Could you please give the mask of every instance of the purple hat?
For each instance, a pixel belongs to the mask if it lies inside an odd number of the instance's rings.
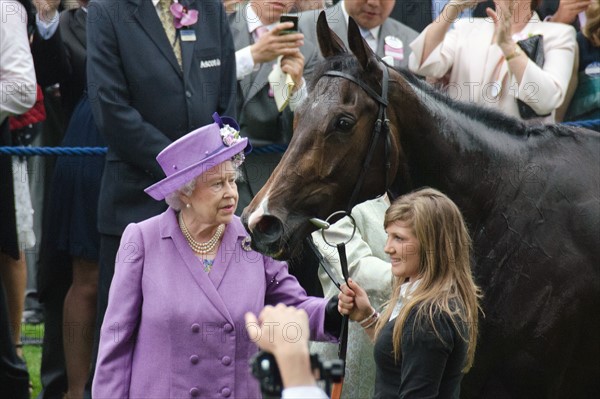
[[[220,117],[216,112],[213,116],[215,123],[202,127],[189,133],[172,143],[159,153],[156,158],[166,175],[164,179],[145,189],[146,193],[156,200],[162,200],[167,196],[180,188],[185,184],[215,166],[231,159],[238,167],[244,159],[243,155],[252,151],[247,138],[239,137],[239,126],[234,119],[226,116]]]

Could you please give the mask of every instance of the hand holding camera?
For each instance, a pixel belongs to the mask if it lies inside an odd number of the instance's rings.
[[[308,347],[309,330],[308,317],[305,311],[280,304],[275,307],[266,306],[258,317],[251,313],[246,313],[246,326],[250,339],[254,340],[260,349],[273,354],[279,366],[282,381],[284,387],[315,385],[315,379],[311,371],[310,357]]]
[[[308,349],[309,328],[308,317],[305,311],[280,304],[275,307],[266,306],[258,317],[251,313],[246,313],[246,328],[250,339],[254,341],[262,351],[256,354],[250,361],[251,372],[259,380],[264,398],[280,398],[283,388],[304,387],[316,386],[315,372],[324,383],[328,393],[332,382],[340,382],[344,374],[344,362],[340,360],[326,362],[322,363],[316,354],[310,355]]]

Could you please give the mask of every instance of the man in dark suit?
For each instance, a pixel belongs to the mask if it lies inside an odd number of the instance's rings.
[[[349,15],[356,21],[365,39],[371,48],[378,56],[393,55],[395,67],[406,67],[410,50],[409,44],[417,37],[418,33],[411,28],[389,17],[391,12],[395,5],[396,0],[382,0],[371,2],[364,0],[343,0],[325,10],[329,26],[342,40],[347,47],[347,23]],[[300,30],[305,36],[305,40],[314,43],[318,43],[316,31],[316,25],[319,11],[307,11],[302,14],[299,24]],[[402,56],[396,57],[397,52],[392,50],[400,47]]]
[[[221,115],[235,116],[236,79],[235,74],[235,56],[232,37],[221,0],[182,0],[178,2],[189,10],[198,10],[197,22],[176,30],[174,17],[169,9],[172,2],[168,0],[95,0],[89,4],[87,60],[88,91],[95,121],[107,140],[108,150],[99,201],[98,226],[101,236],[99,270],[97,333],[102,323],[122,232],[129,223],[140,221],[159,214],[167,208],[165,203],[155,201],[144,193],[145,188],[164,178],[164,173],[155,159],[158,153],[172,142],[198,127],[212,123],[212,113],[216,111]]]

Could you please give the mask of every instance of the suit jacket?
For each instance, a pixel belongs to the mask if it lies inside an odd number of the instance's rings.
[[[128,223],[142,220],[160,213],[166,208],[164,203],[153,200],[142,191],[165,176],[155,159],[157,154],[173,141],[193,130],[213,122],[211,115],[215,111],[222,115],[235,116],[235,57],[232,37],[221,0],[181,0],[182,5],[199,11],[198,22],[192,26],[198,40],[181,42],[183,72],[180,67],[152,2],[145,0],[97,0],[89,4],[88,11],[88,60],[87,64],[88,92],[95,120],[101,133],[105,135],[108,145],[108,150],[99,201],[99,231],[104,234],[120,235]]]
[[[494,24],[487,19],[479,18],[459,20],[446,35],[443,42],[421,63],[426,30],[411,44],[413,51],[409,64],[410,69],[417,74],[430,77],[441,78],[450,70],[449,93],[453,98],[496,108],[514,117],[520,118],[516,98],[520,99],[529,105],[540,115],[552,114],[545,121],[553,123],[557,109],[568,96],[570,82],[576,71],[577,46],[574,29],[569,25],[540,21],[536,13],[521,32],[525,34],[543,34],[545,62],[542,69],[529,59],[520,85],[509,72],[503,53],[497,45],[490,45],[494,32]],[[498,63],[501,67],[497,79],[493,74]],[[494,88],[502,88],[499,92],[500,96],[494,96]]]
[[[260,398],[258,384],[247,368],[249,359],[258,350],[245,331],[244,314],[249,311],[258,314],[266,304],[284,303],[297,306],[307,311],[313,340],[335,340],[323,330],[326,299],[307,296],[294,277],[288,274],[287,265],[252,250],[247,251],[242,248],[242,240],[248,235],[237,216],[227,226],[210,274],[203,272],[201,262],[192,251],[178,226],[176,213],[171,209],[142,223],[129,225],[123,235],[110,291],[108,307],[101,330],[100,344],[93,389],[93,398],[180,398],[192,396],[204,397]]]
[[[420,32],[428,25],[432,22],[432,0],[397,0],[393,9],[390,15],[390,17],[400,22],[418,32]]]
[[[408,45],[411,42],[418,36],[417,32],[395,20],[387,18],[385,22],[381,25],[378,37],[378,42],[376,54],[382,58],[384,55],[384,41],[387,36],[394,36],[401,40],[403,44],[404,54],[404,59],[395,66],[403,67],[407,66],[410,49]],[[345,20],[342,8],[342,2],[325,9],[327,20],[331,29],[340,37],[348,49],[347,30],[347,21]],[[301,13],[299,20],[299,29],[305,36],[305,44],[308,40],[318,46],[318,42],[316,30],[316,24],[320,10],[311,10]]]
[[[87,14],[81,7],[61,12],[59,26],[55,33],[48,40],[44,40],[36,30],[32,44],[32,49],[38,82],[45,87],[56,83],[60,84],[61,99],[67,123],[83,93],[86,85],[86,28]]]

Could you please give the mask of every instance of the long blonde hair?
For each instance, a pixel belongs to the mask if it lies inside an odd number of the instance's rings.
[[[586,11],[586,15],[587,19],[586,23],[582,30],[583,35],[596,47],[600,47],[600,0],[592,0],[592,3],[588,7]]]
[[[422,324],[428,318],[438,338],[442,339],[433,321],[435,315],[446,312],[461,337],[468,343],[467,360],[462,372],[468,371],[472,366],[475,352],[478,330],[478,319],[480,291],[473,279],[471,271],[471,240],[461,213],[456,205],[446,196],[437,190],[426,188],[398,197],[386,211],[384,227],[401,220],[411,226],[420,246],[419,283],[401,309],[394,325],[393,336],[393,349],[396,359],[400,359],[402,330],[411,310],[416,309],[415,325]],[[375,327],[377,336],[390,319],[394,308],[399,300],[401,284],[405,282],[396,276],[391,299]]]

